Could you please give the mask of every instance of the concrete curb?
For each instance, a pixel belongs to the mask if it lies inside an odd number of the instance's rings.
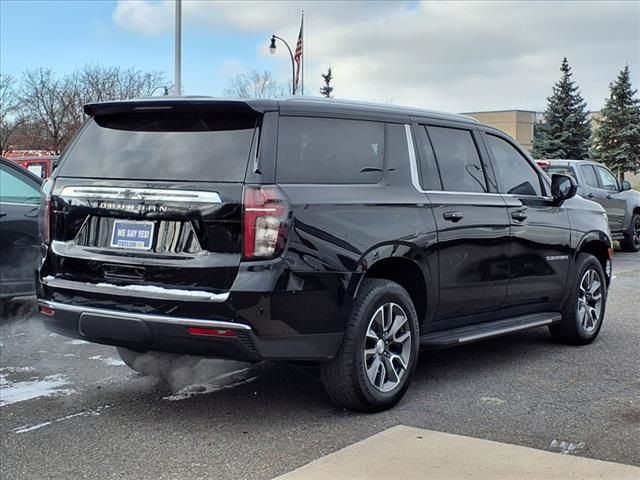
[[[640,480],[640,468],[631,466],[556,453],[462,436],[403,426],[396,426],[313,462],[280,477],[276,480],[324,480],[393,479],[412,480],[463,479],[572,480],[577,479]]]

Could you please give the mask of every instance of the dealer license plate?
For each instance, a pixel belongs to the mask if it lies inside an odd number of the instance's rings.
[[[151,250],[154,230],[154,222],[148,221],[131,221],[115,220],[111,240],[111,247],[132,249]]]

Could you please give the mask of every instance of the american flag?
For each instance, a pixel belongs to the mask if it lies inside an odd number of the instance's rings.
[[[294,85],[294,95],[298,90],[298,86],[300,82],[300,74],[302,61],[303,51],[303,28],[304,16],[301,22],[301,26],[297,43],[294,56],[294,60],[296,64],[296,73]]]

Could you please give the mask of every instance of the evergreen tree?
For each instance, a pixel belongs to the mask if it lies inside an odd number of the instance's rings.
[[[605,102],[598,128],[594,131],[594,142],[593,155],[614,171],[618,171],[621,181],[624,180],[624,171],[640,172],[640,100],[635,97],[637,90],[633,90],[631,84],[628,64],[618,75],[616,80],[610,84],[610,95]]]
[[[324,85],[320,88],[320,92],[322,96],[329,98],[333,97],[332,93],[334,89],[330,84],[333,79],[332,69],[333,68],[329,67],[326,74],[321,74],[324,82]]]
[[[534,137],[534,143],[533,150],[538,157],[545,158],[588,159],[591,126],[587,116],[586,103],[581,96],[578,88],[572,78],[572,73],[566,58],[564,58],[561,67],[562,76],[558,82],[554,85],[551,96],[547,98],[548,103],[544,116],[544,127],[539,130],[537,138]]]
[[[544,136],[546,133],[546,124],[541,121],[535,121],[533,129],[533,142],[531,153],[535,159],[545,158],[545,151],[542,149]]]

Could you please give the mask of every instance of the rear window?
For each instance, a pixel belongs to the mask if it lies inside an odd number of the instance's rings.
[[[378,183],[382,178],[385,127],[383,123],[364,121],[301,117],[281,117],[279,128],[277,170],[277,181],[284,183],[350,184],[363,184]]]
[[[546,172],[550,177],[554,174],[559,174],[571,176],[576,180],[576,175],[574,170],[571,166],[549,165],[547,169],[546,168]]]
[[[213,113],[175,112],[132,113],[96,116],[83,130],[72,149],[67,153],[60,167],[60,175],[71,177],[103,178],[112,179],[222,181],[234,182],[243,181],[250,153],[256,122],[256,116]]]

